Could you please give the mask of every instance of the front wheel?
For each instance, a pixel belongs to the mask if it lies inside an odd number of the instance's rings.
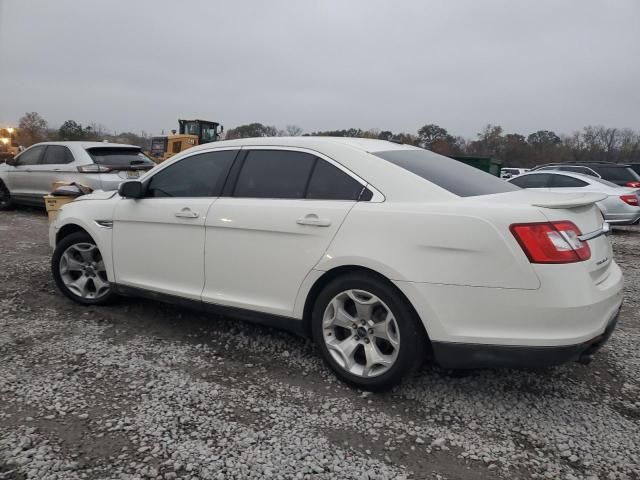
[[[13,205],[13,201],[9,190],[6,186],[2,180],[0,180],[0,210],[6,210],[10,209]]]
[[[68,236],[59,242],[55,249],[52,260],[52,273],[56,284],[63,294],[76,302],[84,305],[105,304],[112,300],[115,295],[107,277],[104,263],[101,253],[94,240],[87,234],[79,232]]]
[[[339,378],[357,387],[369,390],[383,390],[391,387],[420,365],[424,357],[428,340],[417,316],[406,300],[392,285],[377,277],[364,274],[351,274],[332,281],[319,294],[312,313],[312,328],[314,340],[320,349],[325,360]]]

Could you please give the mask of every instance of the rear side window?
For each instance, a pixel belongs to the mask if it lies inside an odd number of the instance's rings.
[[[313,170],[312,176],[307,189],[306,198],[311,199],[344,200],[351,200],[355,201],[359,199],[364,187],[360,183],[350,176],[333,165],[321,159],[317,159],[317,162]]]
[[[400,150],[373,152],[373,154],[409,171],[443,188],[456,195],[463,197],[492,194],[518,190],[518,187],[488,173],[453,159],[424,150],[410,150]]]
[[[578,173],[585,174],[592,176],[596,176],[596,175],[593,170],[590,169],[586,167],[574,166],[565,166],[563,167],[559,167],[558,170],[567,171]]]
[[[17,166],[25,166],[34,165],[38,164],[42,153],[46,146],[37,146],[29,149],[22,153],[17,159]]]
[[[550,184],[551,188],[561,188],[584,187],[590,184],[582,180],[572,177],[565,175],[553,175],[552,183]]]
[[[525,175],[519,176],[513,179],[508,182],[522,188],[550,188],[554,175],[552,174],[540,173],[542,174],[535,174]]]
[[[308,153],[291,151],[265,150],[250,150],[247,155],[237,180],[233,196],[249,198],[278,198],[289,199],[304,198],[307,185],[316,157]]]
[[[214,197],[219,196],[232,163],[238,150],[227,150],[199,154],[188,157],[173,164],[163,169],[151,177],[147,187],[147,197]]]
[[[41,163],[49,165],[63,164],[67,164],[75,161],[71,152],[68,148],[64,146],[51,145],[47,147],[45,154]]]
[[[630,181],[636,181],[640,180],[640,176],[637,175],[631,168],[627,167],[605,166],[599,166],[594,168],[604,179],[612,181],[619,181],[623,182]]]
[[[87,151],[96,164],[112,167],[124,167],[146,165],[155,165],[155,163],[143,154],[139,148],[119,148],[98,147],[87,149]]]

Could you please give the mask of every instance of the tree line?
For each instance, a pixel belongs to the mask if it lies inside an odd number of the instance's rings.
[[[395,132],[388,130],[351,128],[340,130],[306,132],[298,125],[288,125],[283,129],[256,122],[226,130],[225,139],[273,136],[299,136],[308,135],[370,138],[388,140],[418,146],[445,155],[458,155],[490,156],[503,160],[504,166],[529,167],[543,163],[573,161],[640,162],[640,133],[630,129],[623,129],[600,126],[587,126],[569,135],[559,134],[550,130],[540,130],[527,134],[505,132],[501,126],[488,124],[471,139],[449,133],[445,128],[435,124],[426,124],[413,133]],[[103,126],[95,123],[84,126],[73,120],[67,120],[57,129],[50,129],[46,121],[36,112],[28,112],[20,120],[18,126],[18,143],[25,146],[45,140],[105,140],[138,145],[146,149],[150,143],[150,136],[144,131],[139,134],[128,132],[112,133]]]
[[[57,129],[49,127],[48,122],[36,112],[28,112],[19,119],[17,133],[15,141],[20,145],[27,147],[35,143],[46,141],[74,141],[78,140],[93,141],[102,141],[106,140],[110,142],[133,144],[146,149],[150,147],[150,135],[144,131],[137,133],[127,131],[118,133],[109,131],[104,125],[93,123],[84,126],[73,120],[67,120]]]

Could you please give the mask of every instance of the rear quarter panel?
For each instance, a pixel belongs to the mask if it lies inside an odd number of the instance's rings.
[[[529,262],[509,230],[511,223],[546,221],[538,209],[527,207],[484,205],[462,200],[443,203],[358,203],[351,211],[327,252],[316,268],[320,270],[327,270],[344,265],[360,265],[377,271],[392,280],[474,286],[527,289],[540,288],[540,282]]]

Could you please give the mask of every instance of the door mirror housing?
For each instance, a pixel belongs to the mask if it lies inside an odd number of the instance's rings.
[[[124,198],[131,198],[136,199],[143,198],[144,194],[144,188],[142,182],[138,181],[127,181],[120,184],[118,190],[119,195]]]

